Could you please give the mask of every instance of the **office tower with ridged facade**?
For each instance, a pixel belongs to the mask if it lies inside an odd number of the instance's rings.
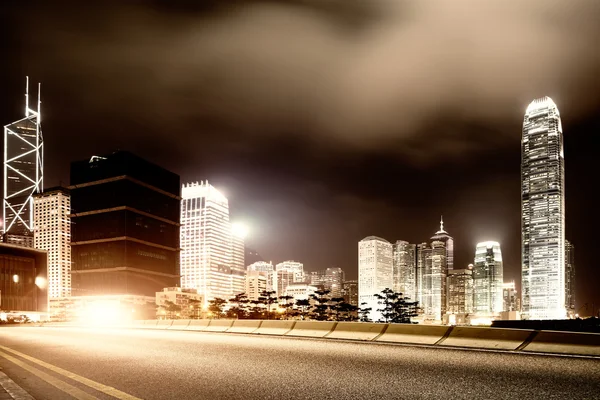
[[[359,304],[362,307],[371,308],[369,318],[375,322],[382,318],[381,313],[377,310],[382,308],[378,303],[376,295],[381,294],[381,291],[387,288],[392,288],[393,284],[393,245],[386,240],[382,238],[374,236],[370,236],[365,238],[358,243],[358,290]]]
[[[499,243],[494,241],[487,241],[476,244],[473,273],[474,312],[479,316],[492,318],[499,315],[503,310],[503,265],[501,249]]]
[[[181,281],[181,287],[189,289],[197,289],[199,293],[204,295],[205,301],[216,298],[229,299],[236,295],[245,291],[245,274],[243,238],[235,237],[230,220],[228,199],[218,190],[207,182],[184,184],[182,188],[181,215],[181,257],[180,261]]]
[[[536,320],[543,319],[562,319],[566,317],[565,272],[565,195],[563,134],[559,109],[550,97],[542,97],[531,102],[527,108],[524,119],[522,135],[521,181],[522,185],[522,306],[523,318]]]

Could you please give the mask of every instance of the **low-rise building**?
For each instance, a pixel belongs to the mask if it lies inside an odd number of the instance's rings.
[[[183,289],[180,287],[168,287],[163,289],[163,291],[156,293],[156,306],[158,307],[157,314],[159,318],[167,317],[174,318],[180,317],[185,318],[199,318],[202,310],[202,306],[204,302],[204,296],[195,289]],[[170,309],[169,307],[170,303],[172,304]]]
[[[47,268],[47,252],[10,244],[0,243],[0,309],[5,311],[28,314],[24,312],[43,313],[48,313]]]

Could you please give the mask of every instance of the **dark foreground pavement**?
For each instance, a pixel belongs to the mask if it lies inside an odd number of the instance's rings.
[[[475,399],[600,399],[600,360],[592,359],[403,346],[395,345],[209,333],[141,330],[99,330],[68,328],[0,327],[0,366],[5,373],[37,399],[208,399]]]

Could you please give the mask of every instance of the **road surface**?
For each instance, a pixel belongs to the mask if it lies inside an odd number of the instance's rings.
[[[594,359],[404,346],[398,345],[194,332],[33,327],[1,327],[0,332],[0,366],[5,373],[37,399],[244,399],[512,399],[600,399],[600,360]]]

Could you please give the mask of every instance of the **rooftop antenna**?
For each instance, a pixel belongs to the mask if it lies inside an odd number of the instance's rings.
[[[41,122],[41,82],[39,82],[38,85],[38,98],[37,109],[37,113],[38,127]]]
[[[26,91],[25,95],[26,101],[25,113],[25,117],[28,117],[29,115],[29,105],[28,107],[29,101],[29,96],[28,92],[29,84],[29,78],[30,77],[26,76]]]

